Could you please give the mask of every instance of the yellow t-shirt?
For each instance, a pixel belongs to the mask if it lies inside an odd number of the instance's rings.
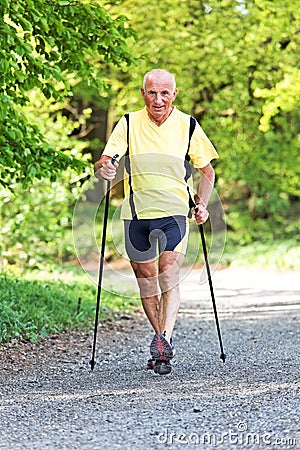
[[[185,179],[186,171],[184,162],[188,147],[189,136],[190,116],[178,110],[174,106],[172,113],[161,126],[157,126],[150,120],[146,108],[129,114],[129,151],[130,177],[125,170],[124,185],[125,198],[122,206],[121,219],[132,219],[134,214],[139,219],[149,219],[180,215],[188,216],[189,210],[187,183]],[[213,159],[218,157],[217,152],[197,122],[190,144],[189,153],[192,164],[197,168],[205,167]],[[114,129],[102,154],[113,157],[116,153],[121,157],[125,155],[127,150],[127,123],[124,115]],[[130,192],[134,193],[130,197]]]

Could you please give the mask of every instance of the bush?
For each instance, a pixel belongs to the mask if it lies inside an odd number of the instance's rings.
[[[67,185],[67,179],[56,182],[45,180],[36,183],[25,192],[20,185],[16,185],[13,193],[4,189],[0,190],[0,200],[2,204],[1,213],[0,236],[0,248],[1,254],[0,261],[2,270],[6,270],[10,266],[14,266],[16,271],[21,272],[26,268],[40,268],[46,264],[51,265],[60,263],[74,255],[71,232],[72,224],[72,205],[75,201],[77,186]]]

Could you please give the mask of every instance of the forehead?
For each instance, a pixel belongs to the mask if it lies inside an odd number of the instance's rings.
[[[168,74],[161,73],[157,73],[155,74],[151,74],[147,77],[146,81],[145,86],[147,90],[151,89],[152,90],[162,91],[164,90],[173,91],[174,89],[174,83],[172,77],[168,76]]]

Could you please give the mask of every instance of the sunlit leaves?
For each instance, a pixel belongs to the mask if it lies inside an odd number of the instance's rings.
[[[293,109],[297,108],[300,102],[300,69],[292,68],[287,68],[288,73],[284,73],[283,79],[270,89],[257,89],[254,91],[254,95],[259,98],[264,98],[265,102],[262,109],[263,115],[260,121],[260,129],[263,131],[268,131],[271,125],[270,123],[272,118],[280,113],[280,111],[286,112],[287,111],[293,111]],[[299,132],[300,134],[300,127]]]
[[[34,178],[47,177],[54,178],[61,170],[65,170],[69,165],[82,169],[82,164],[54,147],[28,117],[25,110],[16,109],[17,105],[26,105],[28,101],[28,92],[37,87],[47,99],[59,100],[71,94],[71,86],[68,80],[68,74],[76,74],[77,78],[87,82],[99,91],[103,86],[103,64],[130,64],[133,60],[126,44],[126,39],[132,37],[133,33],[124,16],[114,19],[98,3],[89,1],[61,1],[25,0],[13,1],[3,0],[0,5],[0,14],[3,19],[0,23],[1,56],[0,75],[0,127],[2,144],[0,158],[1,171],[0,182],[7,187],[14,179],[26,183]]]

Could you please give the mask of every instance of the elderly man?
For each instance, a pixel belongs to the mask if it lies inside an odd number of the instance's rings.
[[[124,221],[125,242],[126,250],[138,283],[143,308],[155,333],[150,346],[151,358],[148,362],[148,368],[161,375],[169,374],[171,370],[171,361],[175,354],[172,336],[180,304],[179,281],[179,273],[183,262],[188,240],[190,210],[189,201],[189,187],[186,161],[190,160],[200,173],[200,183],[198,191],[198,209],[194,212],[197,224],[203,224],[208,218],[207,206],[213,189],[215,174],[211,162],[218,154],[200,126],[193,118],[177,109],[173,104],[178,91],[174,76],[165,69],[153,69],[145,75],[141,94],[146,106],[142,109],[123,116],[114,129],[100,159],[94,166],[96,176],[110,181],[115,177],[118,163],[111,160],[114,155],[126,156],[125,164],[127,175],[124,181],[125,198],[122,208],[121,217]]]

